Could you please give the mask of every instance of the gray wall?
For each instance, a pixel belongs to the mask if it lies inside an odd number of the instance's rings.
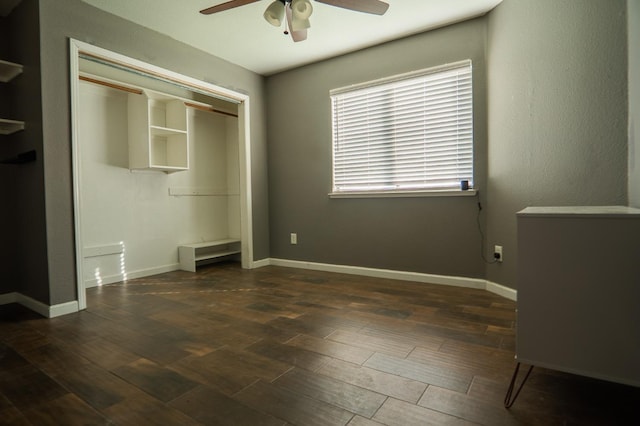
[[[11,256],[11,248],[14,244],[15,239],[10,231],[12,229],[15,219],[13,215],[13,209],[3,207],[0,211],[0,224],[2,224],[2,231],[0,234],[0,270],[9,272],[9,278],[0,280],[0,295],[15,291],[15,279],[13,263],[9,260]],[[15,201],[13,187],[10,183],[13,179],[13,172],[11,167],[0,165],[0,192],[2,195],[3,205],[14,205]],[[9,60],[9,43],[8,18],[0,17],[0,59]],[[0,83],[0,117],[5,118],[9,118],[11,114],[9,95],[9,88],[7,84]],[[0,160],[8,156],[8,144],[9,136],[0,135]]]
[[[4,210],[9,217],[3,220],[3,233],[9,242],[5,260],[7,270],[6,285],[11,286],[5,291],[16,291],[47,304],[49,299],[47,264],[47,252],[45,234],[44,177],[42,158],[42,105],[40,99],[40,62],[38,20],[39,10],[37,0],[23,0],[7,18],[9,60],[24,65],[24,72],[13,80],[8,86],[10,105],[10,117],[25,121],[25,130],[8,136],[2,147],[2,157],[12,157],[29,150],[36,150],[37,162],[22,165],[0,166],[3,170],[2,177]]]
[[[29,65],[15,89],[24,94],[14,107],[27,122],[27,129],[19,135],[21,148],[38,150],[38,162],[18,168],[0,170],[3,191],[17,206],[12,213],[3,213],[5,236],[17,250],[4,262],[15,265],[16,285],[0,288],[0,293],[16,290],[46,303],[57,304],[76,299],[72,195],[68,36],[179,72],[251,94],[251,122],[254,234],[254,259],[272,257],[481,278],[516,287],[515,212],[528,205],[585,205],[639,203],[637,131],[638,115],[638,66],[637,51],[627,63],[627,9],[625,0],[506,0],[485,18],[476,19],[269,77],[265,85],[262,77],[75,0],[42,1],[25,0],[12,18],[21,23],[11,30],[26,40],[10,42],[9,59]],[[474,60],[476,167],[476,180],[487,217],[487,253],[493,244],[503,244],[505,263],[487,267],[480,261],[476,198],[328,199],[331,184],[331,146],[329,89],[467,58]],[[638,40],[637,3],[629,2],[629,12],[637,18],[629,21],[630,38]],[[631,102],[627,102],[627,72],[632,71]],[[299,245],[289,245],[289,232],[298,232]],[[634,121],[632,137],[627,137],[628,122]]]
[[[72,188],[68,37],[74,38],[199,79],[235,89],[249,94],[251,98],[251,129],[254,238],[254,259],[269,257],[268,236],[268,215],[263,80],[260,76],[159,34],[94,8],[79,0],[40,1],[41,37],[42,87],[44,148],[46,213],[50,299],[52,305],[76,299]]]
[[[8,19],[4,17],[0,16],[0,59],[8,60],[9,50],[9,42]],[[0,83],[0,117],[6,118],[9,110],[8,93],[8,88],[6,84]]]
[[[488,128],[489,134],[487,206],[488,243],[504,245],[504,263],[487,267],[487,279],[511,287],[516,287],[516,212],[527,206],[572,205],[627,205],[627,69],[626,4],[624,0],[506,0],[488,15]]]
[[[269,77],[266,84],[268,93],[271,256],[280,258],[483,278],[509,287],[516,288],[516,212],[529,205],[592,205],[627,204],[628,158],[628,143],[626,2],[622,0],[554,1],[506,0],[486,17],[452,26]],[[504,263],[486,266],[479,259],[479,236],[475,224],[476,200],[463,198],[411,199],[328,199],[332,176],[329,89],[465,58],[474,59],[476,106],[475,110],[476,174],[487,230],[485,253],[490,254],[495,243],[504,246]],[[290,232],[298,232],[299,245],[289,245]]]
[[[640,1],[636,0],[628,0],[628,25],[629,83],[629,205],[640,208]]]
[[[329,90],[343,86],[470,58],[474,67],[475,144],[476,186],[484,190],[486,183],[486,159],[485,20],[481,18],[397,41],[268,77],[267,92],[271,257],[279,258],[469,277],[484,277],[484,266],[480,258],[480,241],[476,223],[477,199],[473,197],[342,199],[330,199],[327,195],[331,190],[332,141]],[[298,233],[298,245],[289,245],[290,232]]]

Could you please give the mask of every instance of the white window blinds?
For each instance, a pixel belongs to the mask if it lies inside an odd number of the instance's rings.
[[[333,122],[333,192],[402,191],[459,189],[461,180],[467,180],[473,185],[473,122],[472,99],[472,67],[470,60],[446,66],[354,87],[331,91]]]

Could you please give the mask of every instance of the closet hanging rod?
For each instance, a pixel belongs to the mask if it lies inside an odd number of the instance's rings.
[[[204,111],[216,113],[234,117],[238,118],[238,115],[233,113],[216,109],[215,108],[187,102],[184,102],[185,105],[192,108],[197,109]]]
[[[79,75],[79,80],[80,80],[96,84],[139,95],[143,94],[143,90],[131,87],[121,85],[108,81],[101,80],[97,78]],[[184,101],[184,104],[188,107],[204,111],[211,112],[234,117],[238,118],[237,114],[221,110],[216,109],[212,107],[193,103]]]
[[[111,88],[117,89],[123,91],[140,95],[144,92],[142,90],[124,86],[109,82],[81,75],[80,74],[79,80],[85,81],[96,84],[105,86]]]
[[[175,77],[171,77],[146,69],[141,68],[130,64],[125,64],[113,59],[109,59],[97,54],[81,51],[80,50],[79,55],[80,58],[135,74],[172,84],[178,87],[196,92],[236,104],[243,103],[240,100],[212,90],[199,85],[187,82]]]

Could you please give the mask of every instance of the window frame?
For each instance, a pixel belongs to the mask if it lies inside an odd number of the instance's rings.
[[[332,153],[332,191],[328,194],[332,198],[368,198],[391,197],[422,197],[455,196],[473,196],[477,193],[474,186],[475,176],[475,124],[473,72],[473,64],[471,58],[460,61],[401,74],[330,90],[332,143],[331,147]],[[471,159],[467,168],[470,168],[470,174],[468,179],[463,179],[469,181],[469,188],[465,190],[459,187],[449,186],[442,188],[431,187],[413,188],[357,189],[358,190],[344,189],[340,190],[336,186],[336,108],[335,98],[343,94],[347,94],[381,86],[386,86],[396,83],[401,83],[406,81],[448,72],[459,68],[469,68],[469,93],[470,99],[467,103],[470,107],[470,141],[466,145],[470,145],[469,152]]]

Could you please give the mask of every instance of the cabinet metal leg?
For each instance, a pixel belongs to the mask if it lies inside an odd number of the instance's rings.
[[[533,365],[530,366],[524,378],[516,390],[515,394],[513,394],[517,377],[518,375],[521,363],[519,361],[516,366],[508,389],[505,397],[504,404],[505,408],[509,408],[513,405],[529,376],[533,368]]]

